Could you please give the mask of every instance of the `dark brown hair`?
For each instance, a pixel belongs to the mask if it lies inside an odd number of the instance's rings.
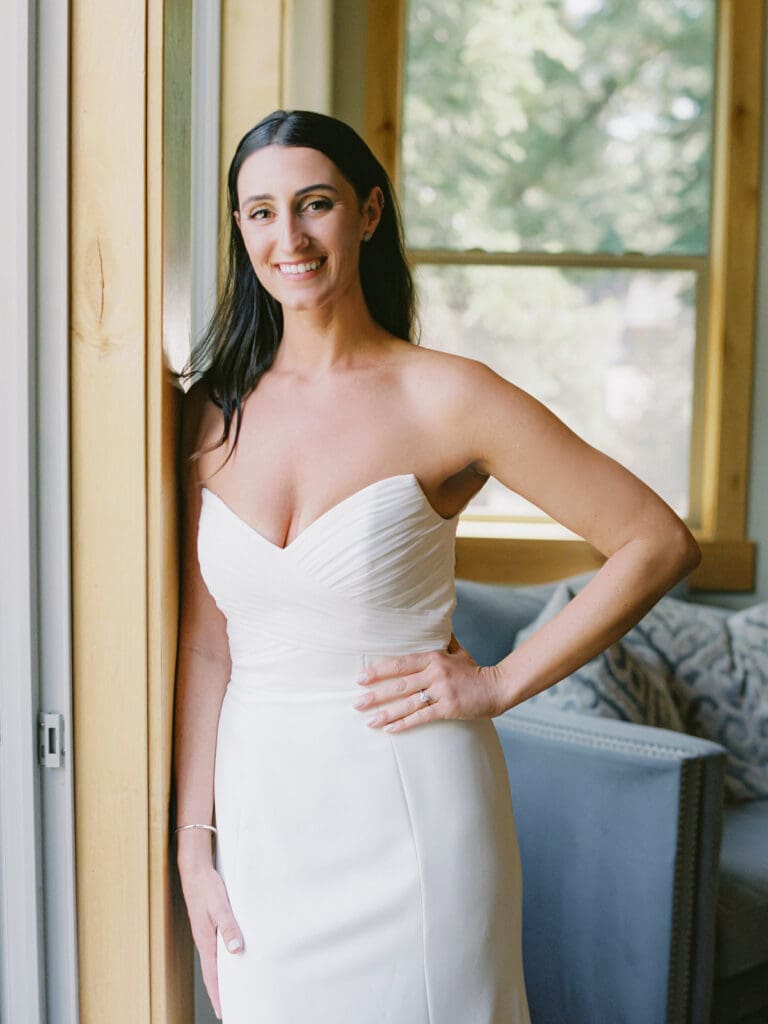
[[[242,402],[272,364],[283,334],[283,309],[256,278],[233,214],[239,208],[237,181],[243,162],[254,152],[271,145],[314,148],[328,157],[351,183],[361,203],[367,199],[373,187],[378,186],[385,196],[381,219],[371,240],[360,247],[360,279],[365,300],[374,321],[392,334],[408,341],[414,341],[414,289],[404,250],[403,235],[398,207],[389,177],[366,143],[352,128],[340,120],[316,112],[276,110],[260,121],[240,140],[228,171],[229,229],[228,267],[222,293],[208,326],[176,378],[177,384],[201,382],[208,396],[223,412],[224,432],[214,448],[227,442],[233,418],[237,417],[233,451],[238,439],[242,417]]]

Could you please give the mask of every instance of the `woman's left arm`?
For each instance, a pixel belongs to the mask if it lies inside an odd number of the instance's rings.
[[[461,426],[461,442],[472,456],[468,461],[480,474],[493,476],[593,545],[607,560],[591,581],[554,617],[494,667],[480,668],[454,640],[447,651],[382,660],[372,666],[362,684],[371,688],[365,709],[381,708],[375,725],[397,730],[434,718],[471,718],[497,715],[566,677],[616,640],[635,624],[669,588],[694,569],[700,560],[700,549],[685,524],[659,496],[627,469],[586,443],[538,401],[480,363],[467,360],[465,382],[455,419]],[[419,689],[427,689],[434,703],[424,706],[418,698]]]

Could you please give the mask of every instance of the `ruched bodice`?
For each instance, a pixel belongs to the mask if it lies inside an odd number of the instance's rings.
[[[275,682],[269,668],[278,660],[281,678],[292,653],[315,651],[327,671],[313,681],[314,688],[323,688],[323,679],[337,680],[350,661],[345,655],[404,653],[444,648],[450,639],[452,613],[455,606],[454,546],[457,517],[444,518],[433,509],[414,474],[402,474],[375,481],[330,508],[282,549],[245,522],[214,492],[203,488],[198,550],[201,571],[209,590],[226,617],[234,679],[241,681],[250,670],[254,687]]]
[[[203,488],[197,547],[203,581],[226,619],[232,666],[218,721],[215,768],[216,861],[244,939],[244,951],[232,957],[218,940],[217,959],[224,1024],[341,1024],[529,1024],[520,953],[520,865],[504,759],[492,722],[437,720],[398,734],[370,728],[352,702],[362,693],[355,680],[362,669],[384,656],[446,649],[455,602],[454,569],[457,516],[445,519],[432,507],[414,473],[376,480],[328,509],[282,549],[249,525],[210,489]]]

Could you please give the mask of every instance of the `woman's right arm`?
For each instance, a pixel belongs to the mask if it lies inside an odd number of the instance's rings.
[[[174,712],[174,766],[176,801],[176,825],[213,823],[214,765],[219,715],[231,668],[225,617],[216,605],[202,578],[197,556],[197,532],[202,498],[195,464],[187,461],[188,454],[199,446],[204,432],[202,403],[190,394],[184,398],[181,475],[183,499],[181,561],[181,601]],[[216,968],[216,932],[220,930],[227,946],[234,941],[242,948],[243,940],[233,916],[223,882],[213,865],[211,832],[204,829],[188,829],[176,833],[178,868],[194,940],[200,955],[202,975],[217,1017],[221,1017]]]

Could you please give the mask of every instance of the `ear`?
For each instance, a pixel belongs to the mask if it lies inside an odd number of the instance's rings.
[[[237,210],[233,212],[233,216],[238,228],[241,228],[240,221],[240,217],[239,210],[238,212]]]
[[[374,186],[369,195],[362,205],[363,215],[363,220],[361,228],[362,237],[366,235],[370,238],[373,234],[381,219],[384,203],[384,195],[382,189],[378,186]]]

